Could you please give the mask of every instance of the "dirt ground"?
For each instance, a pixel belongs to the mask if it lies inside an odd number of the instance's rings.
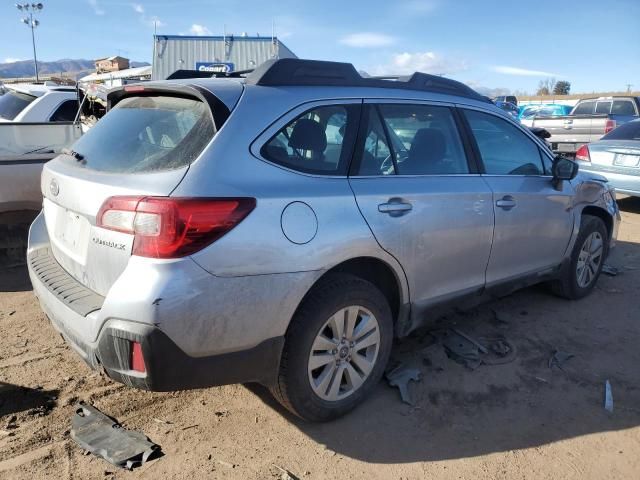
[[[393,359],[421,369],[422,381],[411,385],[415,407],[400,402],[398,390],[381,383],[367,402],[345,418],[326,424],[306,424],[279,408],[263,387],[238,385],[187,392],[151,393],[126,388],[93,372],[65,345],[40,311],[24,271],[19,268],[0,274],[0,478],[36,479],[171,478],[197,479],[202,478],[258,479],[281,478],[283,468],[299,479],[480,479],[632,479],[640,476],[640,199],[620,200],[623,216],[618,245],[607,263],[620,269],[618,276],[602,276],[592,296],[574,303],[551,296],[543,287],[534,287],[464,313],[452,314],[434,323],[435,329],[453,326],[477,338],[503,335],[518,349],[514,362],[469,370],[446,357],[440,345],[429,345],[433,337],[425,331],[396,345]],[[84,400],[123,423],[126,428],[140,430],[161,446],[164,456],[130,472],[118,469],[93,455],[87,455],[69,438],[70,420],[78,400]],[[560,370],[547,364],[555,349],[574,354]],[[613,414],[604,410],[604,384],[609,379],[614,399]]]

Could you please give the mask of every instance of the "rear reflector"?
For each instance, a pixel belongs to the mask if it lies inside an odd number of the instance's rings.
[[[143,356],[142,352],[142,348],[140,343],[133,341],[131,344],[131,352],[130,369],[138,372],[145,373],[146,371],[146,367]]]
[[[605,128],[604,132],[605,134],[610,132],[616,128],[616,121],[611,119],[608,119],[606,122]]]
[[[576,160],[586,162],[590,162],[590,153],[587,145],[585,144],[580,147],[576,152]]]
[[[256,202],[254,198],[187,198],[118,196],[107,198],[97,215],[97,226],[107,229],[134,235],[133,255],[156,258],[177,258],[192,254],[211,244],[235,227],[255,208]]]
[[[129,92],[140,92],[145,90],[145,87],[141,85],[130,85],[124,87],[124,91]]]

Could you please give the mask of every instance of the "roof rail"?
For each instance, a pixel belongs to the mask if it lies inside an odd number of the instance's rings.
[[[384,88],[424,91],[462,96],[480,101],[487,102],[485,98],[465,84],[448,78],[417,72],[408,77],[387,76],[383,77],[362,77],[351,63],[286,58],[275,60],[267,60],[246,76],[246,83],[251,85],[274,86],[349,86]],[[398,80],[389,80],[396,77]]]
[[[242,78],[254,70],[246,70],[227,72],[218,72],[194,70],[181,69],[175,71],[166,78],[166,80],[197,78]]]

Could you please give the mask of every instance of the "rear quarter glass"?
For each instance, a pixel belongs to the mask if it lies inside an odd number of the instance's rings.
[[[145,173],[176,169],[188,165],[194,161],[214,136],[215,130],[209,106],[197,99],[177,96],[152,96],[147,95],[124,98],[90,130],[73,145],[72,149],[79,154],[75,158],[68,156],[62,160],[90,170],[112,173]]]

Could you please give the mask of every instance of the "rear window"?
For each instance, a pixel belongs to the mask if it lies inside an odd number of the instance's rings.
[[[603,140],[640,140],[640,121],[633,121],[621,125],[610,132],[601,139]]]
[[[37,98],[34,96],[14,91],[10,91],[0,97],[0,118],[7,120],[14,120],[18,114],[19,114],[32,102]]]
[[[635,107],[632,101],[628,100],[614,100],[612,105],[611,114],[620,115],[626,115],[631,116],[636,115]]]
[[[73,150],[82,156],[82,161],[77,161],[69,156],[69,161],[86,168],[97,171],[117,173],[137,173],[176,169],[187,165],[194,161],[214,136],[213,121],[207,105],[197,99],[163,96],[126,97],[106,114],[101,120],[73,145]]]
[[[605,102],[598,102],[596,108],[595,113],[598,114],[609,114],[611,111],[612,102],[611,101],[607,101]]]
[[[594,114],[595,102],[593,101],[586,101],[584,102],[580,102],[575,108],[572,113],[572,115]]]

